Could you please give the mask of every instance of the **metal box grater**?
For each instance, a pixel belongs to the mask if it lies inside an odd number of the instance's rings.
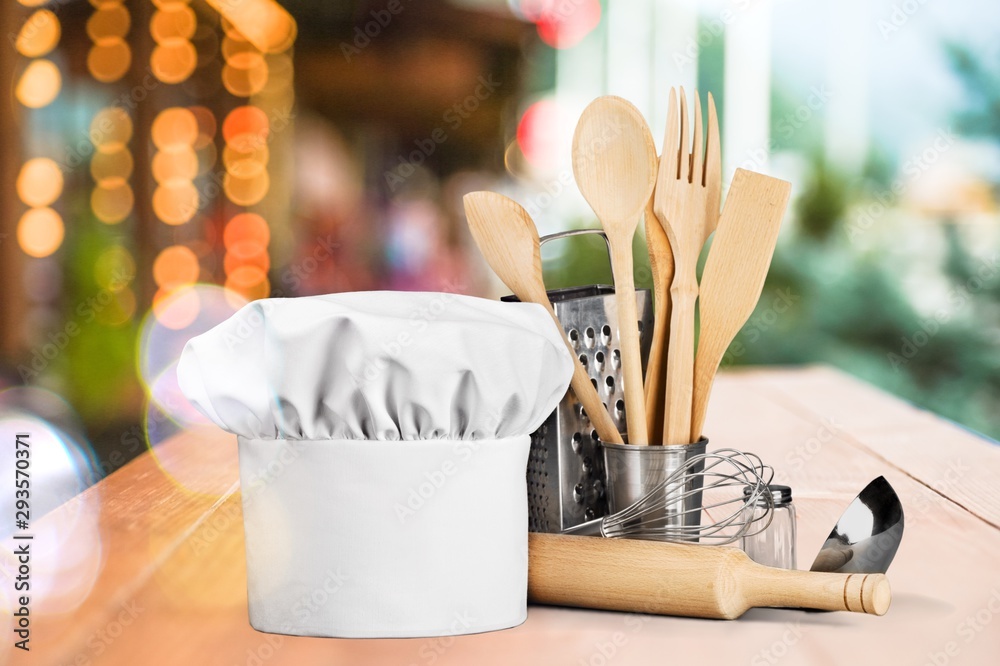
[[[529,530],[537,532],[558,532],[607,513],[603,459],[597,434],[571,389],[555,410],[532,436],[527,471]],[[615,291],[611,286],[594,285],[549,291],[548,295],[569,339],[606,405],[619,432],[626,433],[622,373],[616,323]],[[644,366],[651,344],[653,321],[652,299],[649,290],[636,290],[642,358]],[[597,230],[579,230],[545,236],[542,242],[584,233],[605,234]],[[501,300],[516,301],[516,297],[508,296]]]

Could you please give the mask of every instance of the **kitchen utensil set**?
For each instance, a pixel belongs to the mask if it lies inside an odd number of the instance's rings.
[[[712,383],[726,349],[754,309],[761,292],[789,194],[789,183],[740,169],[735,175],[725,209],[720,217],[721,178],[720,133],[713,95],[707,97],[707,129],[703,128],[702,105],[696,92],[692,122],[683,89],[671,89],[662,155],[657,158],[649,128],[639,111],[626,100],[612,96],[599,97],[583,111],[573,137],[573,170],[579,188],[601,222],[609,243],[613,269],[628,441],[630,445],[686,445],[700,439]],[[488,192],[474,192],[465,196],[466,213],[473,237],[495,273],[522,300],[543,304],[557,321],[542,280],[538,234],[526,211],[505,196]],[[632,240],[641,215],[645,220],[655,299],[653,339],[643,381],[633,273]],[[584,367],[578,364],[571,386],[603,442],[617,445],[623,442]],[[700,286],[697,277],[697,265],[702,249],[716,227],[720,227],[710,251]],[[695,352],[695,304],[700,305],[701,335]]]

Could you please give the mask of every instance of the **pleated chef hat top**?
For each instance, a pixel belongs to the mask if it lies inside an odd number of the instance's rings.
[[[451,293],[387,292],[346,293],[311,297],[259,300],[245,306],[226,321],[187,342],[177,370],[181,390],[201,412],[226,431],[252,439],[353,439],[364,440],[495,439],[530,433],[540,426],[565,394],[575,362],[560,337],[561,333],[542,306],[524,303],[504,303]]]

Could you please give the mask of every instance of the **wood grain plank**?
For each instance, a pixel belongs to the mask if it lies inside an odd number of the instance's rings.
[[[772,390],[777,376],[792,380],[798,371],[814,391],[822,373],[811,369],[725,373],[717,380],[706,429],[714,446],[733,446],[757,452],[776,467],[777,478],[793,486],[799,524],[799,566],[805,569],[842,509],[871,478],[884,473],[899,493],[906,512],[906,533],[889,575],[894,594],[893,606],[884,618],[842,613],[807,613],[790,610],[753,610],[734,623],[531,606],[526,624],[511,630],[471,636],[405,640],[342,640],[276,636],[254,632],[247,620],[240,496],[232,495],[219,502],[163,486],[163,476],[146,456],[101,483],[103,543],[110,546],[102,573],[86,603],[72,614],[37,618],[39,647],[48,642],[60,650],[45,649],[15,663],[67,664],[80,654],[96,664],[298,665],[352,663],[419,665],[540,663],[577,665],[662,663],[748,664],[923,664],[946,658],[948,664],[993,664],[1000,648],[1000,571],[993,562],[1000,549],[1000,531],[859,442],[861,429],[894,428],[893,399],[875,392],[867,408],[889,416],[883,426],[871,415],[831,431],[821,412],[803,409]],[[221,476],[234,474],[235,454],[229,435],[220,434],[196,444],[184,436],[167,444],[193,469],[216,468]],[[98,656],[79,641],[114,620],[119,598],[131,601],[144,610]],[[151,552],[148,546],[157,524],[177,539]],[[1000,465],[1000,453],[986,447],[988,464]],[[941,421],[942,435],[953,436],[954,426]],[[851,388],[854,381],[843,377],[843,386]]]
[[[33,527],[36,549],[61,548],[54,556],[65,560],[90,559],[98,571],[89,591],[77,606],[62,613],[44,613],[45,598],[36,592],[32,625],[32,649],[28,663],[65,664],[96,664],[136,612],[135,594],[145,581],[156,575],[173,552],[200,521],[213,514],[219,502],[236,491],[238,479],[235,452],[235,439],[216,430],[185,433],[158,446],[156,457],[147,452],[69,502],[39,520]],[[42,569],[36,562],[35,577],[49,577],[35,588],[55,590],[70,583],[66,578],[82,568],[60,571]],[[58,535],[63,526],[84,521],[94,528],[85,544],[75,534],[60,545],[44,543]],[[185,489],[181,481],[208,492],[195,493]],[[14,544],[8,539],[3,546],[8,556]]]

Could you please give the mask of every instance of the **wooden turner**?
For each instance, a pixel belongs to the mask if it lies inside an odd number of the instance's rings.
[[[643,613],[734,620],[753,607],[789,607],[885,615],[891,602],[891,590],[885,574],[849,574],[786,570],[767,567],[754,562],[740,549],[716,546],[685,545],[641,540],[529,533],[528,600],[535,603]]]
[[[785,181],[737,168],[704,269],[699,292],[701,332],[695,362],[690,439],[696,442],[701,435],[711,389],[721,360],[732,341],[752,313],[759,299],[774,250],[781,222],[790,195],[790,184]]]
[[[521,301],[541,304],[549,312],[574,362],[572,387],[602,441],[608,443],[622,444],[623,440],[587,373],[580,362],[555,314],[544,285],[540,249],[540,242],[536,227],[529,215],[519,204],[507,197],[493,192],[482,191],[466,194],[463,199],[469,228],[476,243],[487,262],[498,276]]]

